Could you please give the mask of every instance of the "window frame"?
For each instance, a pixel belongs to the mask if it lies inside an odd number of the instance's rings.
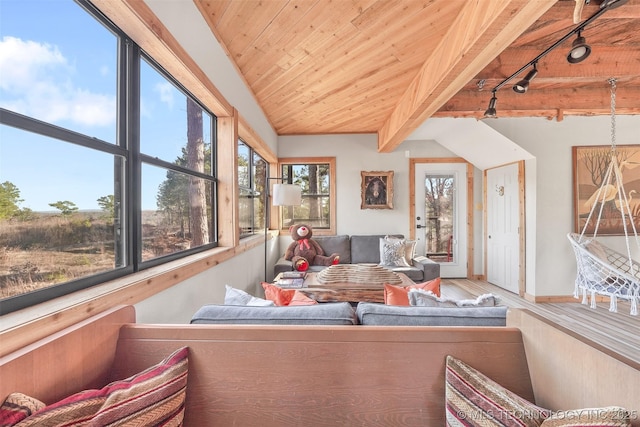
[[[336,218],[337,220],[336,197],[337,188],[336,179],[336,157],[293,157],[291,158],[278,158],[278,167],[279,177],[283,177],[283,167],[289,165],[300,165],[323,164],[329,164],[329,170],[329,227],[321,229],[314,229],[314,235],[335,235],[337,229]],[[282,211],[283,207],[280,207],[279,213],[278,224],[281,233],[289,233],[288,228],[283,227],[283,218]],[[302,198],[308,197],[303,193]]]
[[[240,182],[240,173],[237,174],[238,188],[238,196],[239,200],[243,197],[241,193],[243,190],[248,192],[247,198],[261,198],[262,206],[262,218],[258,218],[259,213],[254,209],[255,205],[252,205],[252,211],[250,215],[252,219],[252,223],[251,232],[243,232],[240,222],[238,225],[239,233],[239,238],[242,239],[259,234],[265,229],[265,224],[269,224],[269,218],[264,219],[265,213],[265,209],[269,214],[265,201],[265,186],[269,179],[269,171],[270,165],[253,147],[240,137],[237,139],[238,151],[238,159],[240,157],[239,150],[239,146],[242,145],[246,147],[248,152],[248,175],[249,187],[242,186]],[[260,160],[264,162],[264,182],[262,192],[258,188],[260,184],[255,172],[256,168],[256,156]],[[239,201],[238,214],[238,218],[242,217],[240,211],[242,205]],[[261,225],[256,219],[261,220]]]

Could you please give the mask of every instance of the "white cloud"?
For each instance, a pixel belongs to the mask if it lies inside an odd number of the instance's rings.
[[[156,84],[154,90],[159,93],[161,101],[168,105],[171,110],[173,107],[174,101],[174,97],[175,89],[173,85],[168,82],[163,82],[165,83],[160,83]]]
[[[6,35],[0,42],[0,105],[13,111],[40,119],[52,123],[67,121],[86,126],[103,126],[115,123],[115,95],[94,93],[73,84],[72,77],[75,70],[57,47],[32,41],[26,41]]]

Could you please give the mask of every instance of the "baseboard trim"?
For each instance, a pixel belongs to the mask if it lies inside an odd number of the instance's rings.
[[[573,303],[582,301],[579,299],[577,299],[572,295],[542,296],[537,296],[525,293],[524,297],[527,301],[535,303],[566,303],[571,302]],[[609,301],[608,297],[597,295],[596,298],[596,302],[605,302]]]

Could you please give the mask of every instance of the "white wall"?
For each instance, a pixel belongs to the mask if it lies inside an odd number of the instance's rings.
[[[208,304],[220,304],[224,302],[225,284],[241,289],[251,294],[263,297],[264,293],[261,286],[264,272],[264,246],[258,246],[186,280],[135,305],[137,323],[189,323],[192,316],[201,306]]]
[[[355,134],[353,135],[284,136],[279,137],[279,157],[336,157],[336,184],[337,234],[381,234],[388,233],[408,235],[410,231],[409,204],[409,159],[405,155],[405,150],[409,150],[412,157],[450,157],[454,155],[433,141],[413,142],[391,153],[377,153],[377,134]],[[360,209],[361,201],[361,171],[394,171],[393,209]]]
[[[527,239],[534,239],[535,253],[527,253],[527,271],[535,267],[535,284],[527,283],[527,291],[536,296],[559,295],[572,295],[576,271],[575,259],[566,236],[567,233],[573,231],[572,146],[587,145],[609,145],[611,141],[611,122],[609,116],[586,117],[576,117],[570,116],[559,122],[542,118],[518,118],[486,120],[485,123],[504,135],[535,156],[535,161],[526,161],[526,196],[529,203],[529,197],[535,197],[535,211],[527,210]],[[617,116],[616,121],[616,136],[617,144],[640,144],[640,116]],[[624,237],[609,237],[602,240],[617,251],[624,248]],[[534,216],[535,220],[531,221],[530,216]]]
[[[372,134],[366,135],[356,134],[352,135],[285,136],[279,137],[279,157],[336,157],[337,179],[336,207],[337,211],[337,234],[375,234],[396,233],[408,236],[415,223],[409,216],[410,203],[409,196],[409,158],[429,158],[458,157],[453,153],[434,141],[420,140],[405,141],[391,153],[378,153],[377,148],[377,135]],[[360,189],[361,181],[360,171],[394,171],[394,193],[392,210],[360,209],[361,197]],[[482,274],[483,265],[482,240],[483,230],[482,209],[482,171],[474,169],[474,226],[476,246],[474,258],[474,274]],[[282,253],[291,240],[287,235],[280,238],[280,248]]]

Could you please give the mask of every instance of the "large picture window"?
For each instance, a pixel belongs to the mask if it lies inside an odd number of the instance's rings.
[[[303,158],[299,159],[280,159],[281,176],[284,182],[299,185],[302,189],[302,206],[286,206],[281,208],[281,229],[288,229],[292,224],[305,223],[313,227],[316,235],[328,234],[334,234],[336,229],[335,220],[336,215],[335,204],[335,158]]]
[[[0,72],[0,213],[0,315],[41,302],[201,250],[216,246],[215,195],[215,141],[216,118],[118,29],[101,17],[89,3],[82,1],[44,2],[34,9],[29,2],[3,2],[0,18]]]

